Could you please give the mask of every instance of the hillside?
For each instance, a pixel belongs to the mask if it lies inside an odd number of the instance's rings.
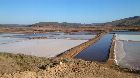
[[[135,17],[131,17],[118,20],[106,23],[105,25],[119,26],[140,26],[140,16],[133,16]]]

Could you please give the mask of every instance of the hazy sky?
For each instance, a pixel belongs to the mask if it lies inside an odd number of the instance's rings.
[[[62,22],[66,21],[67,22],[74,22],[87,23],[106,22],[122,18],[130,17],[135,16],[140,16],[140,0],[0,0],[0,23],[13,23],[24,24],[28,24],[35,23],[41,21],[43,22],[48,21],[53,21]]]

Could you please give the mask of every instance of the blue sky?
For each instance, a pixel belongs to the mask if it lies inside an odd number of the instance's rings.
[[[54,21],[61,22],[70,22],[89,23],[95,23],[106,22],[115,20],[128,17],[136,16],[140,16],[140,0],[0,0],[0,23],[5,24],[15,23],[22,24],[30,24],[38,22],[50,22],[48,21],[56,22]]]

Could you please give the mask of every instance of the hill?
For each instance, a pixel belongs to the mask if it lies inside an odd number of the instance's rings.
[[[140,26],[140,16],[133,16],[135,17],[131,17],[118,20],[106,23],[105,25],[119,26]]]
[[[25,27],[29,25],[16,24],[0,24],[0,27]]]
[[[55,22],[38,22],[40,23],[36,23],[31,26],[36,26],[34,27],[39,26],[39,27],[50,26],[67,26],[71,27],[76,26],[74,27],[81,26],[83,25],[80,23],[73,23],[61,22],[63,23]]]

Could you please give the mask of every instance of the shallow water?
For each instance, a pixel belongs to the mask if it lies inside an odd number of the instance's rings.
[[[67,39],[80,40],[88,40],[95,37],[96,36],[95,33],[88,33],[88,35],[86,31],[85,33],[83,32],[79,33],[81,32],[79,32],[71,34],[69,34],[61,32],[48,32],[50,33],[36,34],[28,34],[22,35],[18,35],[15,37],[22,38],[27,38],[31,39],[37,37],[47,37],[47,39]]]
[[[111,33],[116,34],[122,34],[135,35],[140,35],[140,32],[136,32],[126,31],[128,32],[124,31],[117,31],[119,32],[114,31],[109,33],[113,34]]]
[[[23,36],[25,34],[18,34],[6,33],[1,33],[0,36],[0,45],[3,44],[5,44],[17,42],[24,40],[26,40],[26,38],[21,38],[13,37],[18,35],[20,36]]]
[[[124,34],[117,34],[115,40],[116,38],[115,43],[114,51],[115,53],[115,57],[116,63],[122,67],[131,69],[140,70],[140,63],[139,59],[140,61],[139,55],[140,57],[140,34],[139,34],[140,32],[131,32],[131,35],[130,33]]]
[[[7,33],[0,33],[0,44],[4,44],[16,42],[20,41],[34,38],[39,37],[44,37],[48,39],[64,39],[79,40],[88,40],[95,37],[96,36],[95,33],[85,32],[76,32],[72,34],[68,34],[61,32],[47,32],[49,33],[37,34],[21,34]]]
[[[75,58],[78,58],[86,60],[92,60],[104,62],[105,61],[108,59],[109,51],[111,46],[113,35],[114,34],[108,34],[103,37],[98,41],[92,45],[90,46],[86,49],[79,53]]]
[[[127,40],[134,41],[140,41],[140,35],[134,35],[130,34],[132,35],[126,34],[118,34],[120,35],[116,35],[116,40],[125,40],[129,41]]]
[[[116,60],[117,64],[121,66],[121,67],[133,69],[138,70],[140,70],[140,57],[139,59],[140,55],[140,41],[115,41],[115,45],[114,50],[115,50]]]

